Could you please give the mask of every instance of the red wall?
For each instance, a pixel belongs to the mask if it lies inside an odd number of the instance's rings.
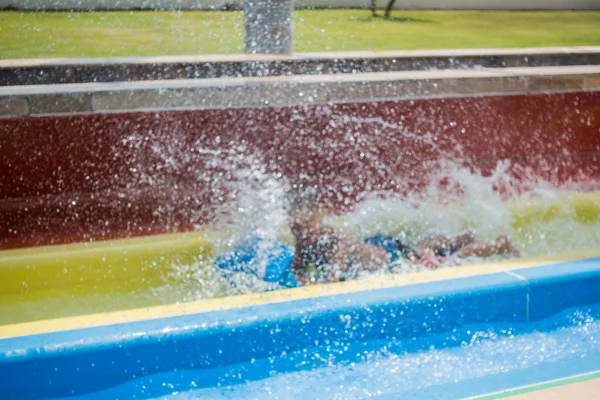
[[[7,248],[185,230],[216,218],[215,206],[224,202],[229,194],[226,182],[232,180],[232,154],[252,155],[266,165],[268,172],[279,172],[293,180],[306,179],[320,185],[323,200],[334,207],[350,204],[365,191],[395,191],[407,196],[418,193],[442,159],[455,160],[489,174],[499,160],[512,159],[511,175],[517,180],[533,175],[559,185],[578,183],[594,187],[600,180],[600,92],[583,93],[435,99],[271,108],[147,112],[13,118],[0,120],[0,248]],[[211,164],[215,159],[224,162],[221,166]]]

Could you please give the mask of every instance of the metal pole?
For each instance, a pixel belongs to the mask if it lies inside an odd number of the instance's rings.
[[[251,54],[259,53],[266,54],[290,54],[292,51],[292,39],[293,23],[292,16],[294,5],[294,0],[244,0],[245,34],[245,52]]]

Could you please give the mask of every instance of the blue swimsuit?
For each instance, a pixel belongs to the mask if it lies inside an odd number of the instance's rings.
[[[290,268],[294,255],[294,250],[290,247],[283,243],[271,240],[267,241],[259,238],[255,238],[244,241],[230,251],[219,256],[214,261],[215,265],[224,270],[235,272],[241,272],[253,274],[258,276],[257,269],[257,263],[254,262],[261,250],[261,258],[266,258],[266,267],[264,276],[260,277],[264,281],[278,284],[285,287],[295,287],[299,285],[294,276]],[[381,247],[387,251],[392,262],[402,257],[406,258],[411,254],[415,254],[411,248],[402,244],[398,240],[385,236],[373,236],[364,240],[364,242]]]

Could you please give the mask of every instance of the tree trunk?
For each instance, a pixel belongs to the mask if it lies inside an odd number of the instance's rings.
[[[390,0],[386,8],[385,15],[386,18],[389,18],[391,15],[391,11],[395,2],[395,0]]]
[[[377,17],[376,7],[377,5],[377,0],[371,0],[371,7],[372,15],[373,17]]]

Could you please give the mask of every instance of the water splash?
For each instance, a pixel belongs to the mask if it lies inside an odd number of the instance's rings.
[[[600,223],[598,219],[587,220],[576,217],[577,211],[573,202],[559,200],[568,198],[570,192],[556,187],[532,174],[527,179],[528,191],[521,190],[523,182],[515,183],[507,172],[511,166],[508,161],[498,162],[491,175],[487,176],[452,161],[444,161],[438,176],[434,176],[421,195],[416,198],[403,198],[378,194],[366,196],[355,208],[353,212],[341,218],[333,218],[331,222],[343,226],[361,237],[382,234],[404,238],[414,243],[432,234],[443,234],[448,235],[468,229],[473,229],[481,240],[492,240],[502,233],[508,233],[513,239],[523,256],[551,255],[596,247],[600,241]],[[539,217],[524,223],[519,222],[517,217],[527,204],[535,204]],[[600,203],[595,207],[600,211]]]
[[[326,219],[331,224],[343,227],[361,238],[382,234],[398,237],[413,244],[432,234],[451,234],[473,228],[480,240],[492,240],[502,233],[508,233],[523,256],[551,255],[596,247],[600,241],[600,220],[584,221],[577,218],[574,205],[568,201],[560,205],[560,212],[554,212],[551,218],[534,219],[526,223],[518,223],[516,216],[524,205],[534,202],[542,215],[556,208],[555,202],[569,193],[533,176],[528,181],[530,190],[523,192],[510,178],[507,172],[510,167],[508,162],[499,162],[491,175],[487,176],[455,162],[446,160],[420,196],[402,197],[393,193],[365,193],[352,212],[341,216],[332,215]],[[278,173],[270,172],[260,160],[248,156],[242,152],[231,152],[228,160],[214,162],[230,166],[231,178],[228,182],[229,204],[224,212],[229,216],[214,236],[215,253],[219,254],[232,248],[237,243],[250,237],[259,237],[293,244],[293,239],[287,225],[283,202],[289,183]],[[183,301],[209,297],[277,289],[278,285],[265,283],[251,274],[219,271],[208,260],[199,265],[173,266],[174,274],[184,289]],[[413,272],[423,268],[403,262],[394,272]],[[473,257],[451,263],[447,266],[483,262],[481,258]],[[260,256],[260,250],[257,259],[258,277],[265,268],[266,258]]]
[[[211,234],[214,254],[220,254],[229,250],[241,241],[257,237],[265,239],[260,245],[254,265],[256,274],[219,270],[207,260],[191,265],[173,265],[170,272],[166,277],[171,291],[174,283],[177,292],[181,293],[181,300],[185,301],[229,295],[264,291],[279,288],[277,284],[266,282],[259,278],[265,275],[267,259],[266,253],[269,243],[289,234],[286,230],[287,215],[283,206],[288,186],[281,173],[268,170],[268,166],[259,157],[251,154],[244,143],[229,149],[216,150],[198,147],[197,152],[207,157],[205,165],[207,172],[200,176],[201,180],[223,199],[218,212],[221,217],[215,230]],[[159,296],[166,288],[158,288],[154,291]]]
[[[199,230],[207,231],[201,215],[212,211],[217,217],[211,226],[214,254],[221,254],[246,239],[256,237],[293,244],[293,238],[287,225],[283,202],[291,183],[282,166],[285,161],[278,159],[289,150],[307,149],[319,155],[321,163],[339,152],[345,153],[340,161],[350,170],[338,177],[333,170],[318,176],[300,175],[292,179],[308,180],[317,185],[325,205],[338,209],[355,204],[347,214],[329,216],[328,223],[343,227],[362,238],[381,234],[398,237],[412,245],[432,234],[451,234],[468,229],[474,230],[480,240],[492,240],[502,233],[508,233],[523,256],[549,255],[596,247],[600,241],[600,222],[598,218],[587,220],[578,217],[578,211],[572,202],[560,200],[569,195],[565,189],[579,189],[576,180],[560,187],[554,178],[541,179],[535,170],[520,167],[518,160],[502,160],[484,172],[467,161],[461,146],[441,149],[438,134],[427,131],[410,132],[404,127],[401,114],[392,122],[377,117],[367,118],[332,111],[331,107],[325,105],[315,109],[318,116],[327,116],[329,122],[318,141],[313,137],[304,137],[302,131],[279,144],[285,148],[262,151],[245,140],[224,143],[224,138],[199,138],[186,147],[169,138],[153,142],[150,154],[135,161],[140,181],[153,188],[172,186],[182,176],[210,193],[212,206],[189,211],[188,220]],[[222,295],[275,289],[252,275],[215,270],[208,259],[194,265],[173,265],[166,281],[183,286],[181,301]],[[385,150],[390,141],[402,143],[410,159],[390,157]],[[430,152],[443,156],[418,165],[414,171],[407,166],[417,155]],[[124,144],[137,150],[150,145],[142,136],[131,135]],[[259,278],[264,272],[265,258],[258,254],[257,267]],[[525,209],[532,202],[538,208],[530,219]],[[408,169],[418,176],[410,177],[402,175]],[[415,269],[405,263],[400,270],[411,271]],[[461,263],[481,262],[474,257]],[[386,182],[369,185],[370,179]],[[292,114],[292,118],[304,118],[299,114]],[[167,214],[174,210],[158,210]],[[367,168],[370,175],[361,175]]]

